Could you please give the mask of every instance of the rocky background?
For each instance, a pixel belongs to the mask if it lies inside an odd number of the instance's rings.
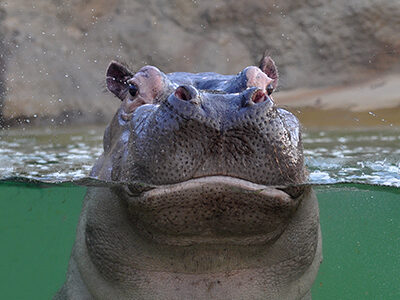
[[[280,71],[280,89],[284,91],[307,88],[340,87],[356,83],[371,82],[383,74],[400,74],[400,0],[316,0],[294,1],[252,0],[242,1],[224,0],[220,1],[156,0],[145,1],[137,0],[9,0],[0,2],[0,121],[3,127],[19,123],[42,124],[58,124],[108,122],[118,105],[118,100],[105,91],[104,74],[110,60],[115,59],[126,62],[135,70],[146,64],[154,64],[166,73],[175,71],[237,73],[245,66],[257,64],[265,50],[274,58]]]

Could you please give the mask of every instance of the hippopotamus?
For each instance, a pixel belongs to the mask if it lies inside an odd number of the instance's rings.
[[[90,175],[108,184],[88,188],[83,205],[65,283],[54,299],[311,299],[310,290],[322,260],[318,203],[312,188],[308,185],[301,138],[301,125],[293,114],[275,104],[273,95],[278,83],[278,72],[273,60],[266,55],[257,66],[248,66],[236,75],[223,75],[215,73],[164,73],[154,66],[144,66],[135,73],[117,61],[111,61],[106,73],[106,83],[109,91],[121,100],[121,104],[104,134],[104,152],[94,165]]]

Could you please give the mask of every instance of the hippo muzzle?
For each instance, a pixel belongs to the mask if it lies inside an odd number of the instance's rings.
[[[286,110],[276,107],[272,94],[277,85],[278,75],[274,62],[266,56],[258,67],[248,67],[236,75],[222,75],[214,73],[163,73],[155,67],[147,66],[134,73],[117,62],[111,62],[106,75],[107,85],[110,91],[123,102],[104,134],[104,152],[93,168],[91,175],[98,179],[119,183],[110,187],[89,189],[78,228],[77,237],[70,263],[69,278],[58,294],[59,299],[68,299],[82,294],[98,299],[307,299],[321,259],[321,243],[317,203],[312,189],[306,185],[307,175],[304,164],[300,125],[296,117]]]
[[[174,184],[164,185],[138,195],[133,195],[128,192],[126,198],[131,216],[135,219],[136,225],[141,228],[140,232],[160,244],[183,246],[198,244],[247,245],[264,244],[278,237],[283,231],[290,217],[295,211],[299,202],[297,198],[293,199],[286,193],[278,189],[227,176],[206,176]]]

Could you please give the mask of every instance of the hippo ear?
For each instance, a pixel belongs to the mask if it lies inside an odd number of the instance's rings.
[[[278,77],[279,77],[277,68],[274,62],[271,57],[267,56],[265,56],[260,62],[259,68],[269,77],[274,80],[272,82],[274,89],[277,87],[278,83]]]
[[[113,60],[108,67],[106,74],[106,80],[107,88],[115,95],[120,99],[123,100],[125,99],[128,89],[128,85],[127,80],[133,77],[133,73],[128,69],[120,63]]]

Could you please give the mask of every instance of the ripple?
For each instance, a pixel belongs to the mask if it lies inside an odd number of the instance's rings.
[[[335,131],[306,132],[303,139],[304,151],[307,166],[310,172],[309,181],[314,184],[327,184],[345,182],[367,183],[400,187],[400,137],[397,131],[370,131]],[[103,128],[88,130],[83,129],[81,132],[65,133],[54,132],[30,133],[25,132],[26,136],[21,135],[21,132],[0,136],[0,179],[13,176],[25,176],[33,179],[53,181],[67,181],[87,177],[95,161],[102,153]]]
[[[320,134],[316,132],[307,134],[307,139],[304,144],[306,159],[306,164],[310,171],[310,181],[313,183],[331,183],[333,179],[336,182],[354,182],[396,186],[400,187],[400,137],[397,132],[393,131],[376,132],[355,131],[346,133],[338,132],[325,132],[324,136],[330,137],[334,142],[324,144],[323,148],[316,142],[320,142]],[[346,137],[339,137],[343,135]]]

